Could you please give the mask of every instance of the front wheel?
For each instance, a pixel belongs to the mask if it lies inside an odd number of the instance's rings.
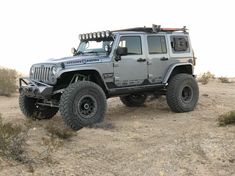
[[[22,112],[27,118],[34,119],[42,120],[43,119],[50,119],[58,112],[58,108],[54,107],[50,107],[46,106],[37,105],[37,102],[40,100],[38,99],[26,96],[23,92],[21,92],[19,98],[19,105]]]
[[[85,126],[88,126],[102,121],[104,117],[107,105],[106,98],[105,94],[100,86],[92,82],[88,81],[82,81],[75,83],[68,86],[65,90],[61,97],[60,102],[60,111],[63,119],[68,126],[75,130],[79,130],[81,128]]]
[[[198,85],[195,79],[192,75],[186,74],[177,74],[171,79],[167,88],[167,95],[166,93],[167,102],[172,111],[177,112],[188,112],[194,110],[197,104],[199,96],[199,90]]]

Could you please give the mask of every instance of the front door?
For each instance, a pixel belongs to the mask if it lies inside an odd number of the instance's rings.
[[[143,52],[142,40],[142,36],[140,35],[134,35],[132,36],[120,36],[119,45],[117,46],[122,47],[127,47],[128,53],[127,55],[123,56],[121,56],[121,60],[117,61],[114,61],[114,77],[115,85],[119,87],[133,86],[137,86],[143,84],[146,79],[147,81],[147,61],[145,56]]]

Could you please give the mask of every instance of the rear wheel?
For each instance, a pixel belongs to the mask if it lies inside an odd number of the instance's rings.
[[[58,111],[58,108],[54,107],[52,107],[37,105],[37,103],[38,99],[26,96],[23,92],[21,93],[20,94],[19,101],[19,105],[22,112],[25,116],[32,119],[36,119],[40,120],[45,119],[49,119],[53,117]]]
[[[124,96],[120,96],[120,101],[121,99],[122,103],[129,107],[135,107],[142,106],[144,104],[147,97],[147,95],[143,94],[132,94],[130,95]]]
[[[167,88],[167,93],[166,98],[167,96],[167,102],[172,111],[177,112],[186,112],[194,110],[197,104],[199,96],[199,90],[198,85],[195,79],[192,75],[186,74],[178,74],[171,79]]]

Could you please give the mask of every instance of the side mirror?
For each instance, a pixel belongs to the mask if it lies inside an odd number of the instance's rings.
[[[119,56],[123,56],[128,54],[128,50],[127,47],[118,47],[116,51],[116,54]]]
[[[76,55],[77,51],[74,47],[72,48],[71,49],[71,53],[74,55],[72,56]]]

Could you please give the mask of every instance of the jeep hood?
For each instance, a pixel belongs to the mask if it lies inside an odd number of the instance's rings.
[[[50,59],[44,62],[35,64],[35,65],[42,64],[59,65],[63,63],[65,66],[76,65],[81,65],[95,63],[107,62],[109,60],[110,62],[110,57],[108,56],[92,56],[88,55],[90,56],[80,56],[66,57],[58,59]]]

